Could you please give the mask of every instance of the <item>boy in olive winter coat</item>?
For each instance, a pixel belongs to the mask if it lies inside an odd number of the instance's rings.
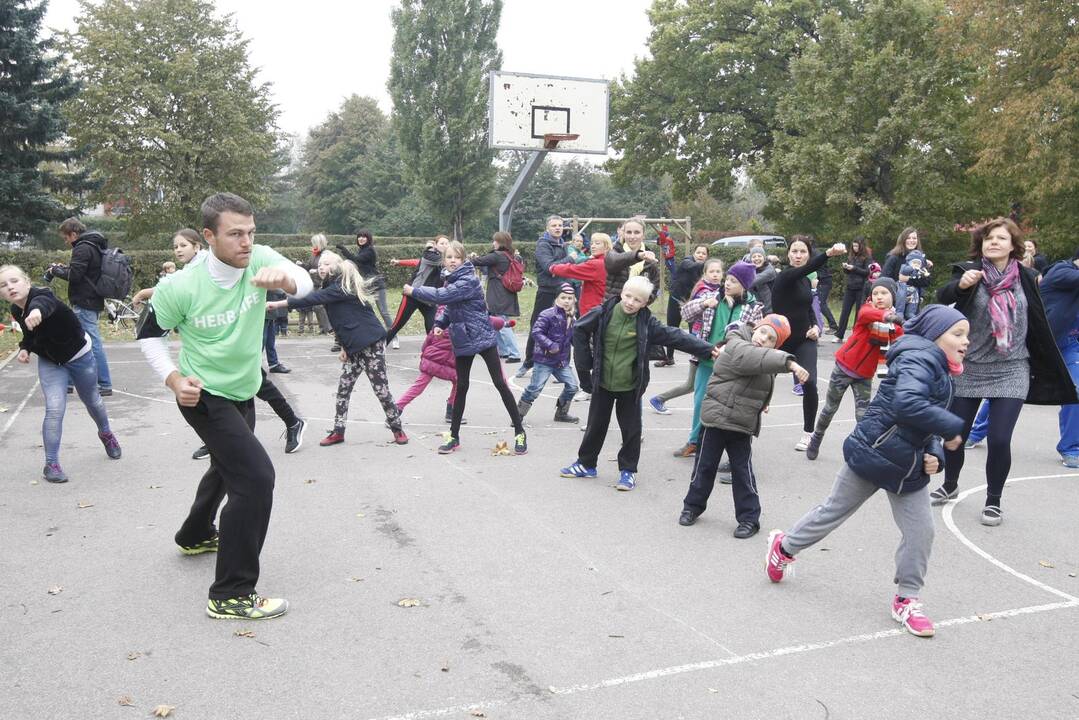
[[[759,435],[762,413],[771,402],[775,373],[792,372],[803,383],[809,373],[798,364],[792,354],[774,349],[790,336],[790,324],[783,315],[770,314],[761,319],[755,328],[747,324],[730,333],[715,362],[701,407],[702,430],[689,489],[679,523],[685,526],[692,525],[706,508],[724,450],[729,454],[732,477],[732,488],[738,525],[733,536],[740,539],[750,538],[759,531],[760,505],[751,467],[751,444],[753,436]]]

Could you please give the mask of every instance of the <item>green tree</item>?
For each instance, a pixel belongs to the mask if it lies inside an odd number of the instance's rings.
[[[53,39],[38,39],[47,4],[21,0],[0,3],[0,232],[10,237],[41,234],[50,223],[77,209],[64,204],[56,193],[68,192],[73,205],[80,204],[73,194],[85,188],[86,171],[68,171],[76,156],[63,142],[67,126],[60,106],[78,92],[78,87],[57,53]]]
[[[820,19],[820,40],[791,63],[791,84],[777,100],[777,129],[770,159],[752,173],[770,198],[766,213],[783,228],[843,237],[857,231],[872,239],[893,237],[904,224],[934,229],[939,233],[965,219],[985,200],[980,186],[970,184],[965,175],[974,155],[964,124],[969,105],[964,94],[971,80],[946,43],[939,42],[938,21],[944,4],[935,0],[873,0],[853,19],[832,11]]]
[[[352,233],[356,225],[374,226],[387,211],[398,204],[407,193],[400,176],[400,164],[388,117],[379,109],[374,98],[352,95],[322,123],[310,131],[303,150],[303,168],[300,174],[300,186],[310,209],[309,223],[326,232],[344,234]]]
[[[768,158],[777,129],[776,102],[790,84],[789,63],[820,40],[819,20],[831,10],[853,18],[863,3],[856,0],[655,0],[649,14],[653,28],[648,43],[648,57],[636,60],[634,76],[611,85],[611,144],[624,155],[610,164],[616,178],[671,176],[675,197],[687,198],[702,188],[717,197],[727,197],[735,184],[735,171]]]
[[[488,72],[501,67],[501,54],[495,41],[502,7],[501,0],[405,0],[391,13],[395,32],[388,86],[394,103],[395,123],[407,182],[457,238],[461,238],[471,215],[488,207],[494,182],[493,154],[486,145]]]
[[[958,40],[960,54],[977,68],[978,81],[971,93],[974,108],[973,131],[979,145],[973,176],[1008,181],[1017,188],[1016,200],[1021,200],[1027,218],[1039,226],[1041,232],[1056,242],[1060,252],[1073,250],[1075,229],[1079,222],[1079,76],[1079,10],[1074,0],[951,0],[947,37]],[[1000,208],[983,214],[1005,214]]]
[[[124,202],[131,211],[131,232],[165,231],[194,221],[203,197],[225,189],[243,196],[259,206],[267,200],[272,178],[281,166],[282,154],[278,152],[277,114],[267,84],[259,84],[247,56],[247,44],[230,17],[217,17],[212,3],[204,0],[80,0],[82,12],[68,41],[84,90],[67,106],[72,135],[79,144],[88,146],[95,171],[102,184],[99,199]]]

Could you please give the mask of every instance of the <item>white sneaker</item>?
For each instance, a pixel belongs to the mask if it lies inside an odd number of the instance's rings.
[[[579,392],[573,399],[574,402],[585,402],[590,401],[591,396],[589,393]]]
[[[392,339],[391,344],[391,348],[394,349],[398,349],[400,348],[400,344],[399,340],[397,336],[396,336]]]
[[[795,446],[795,450],[800,452],[804,452],[808,446],[810,442],[812,433],[804,433],[802,437]]]

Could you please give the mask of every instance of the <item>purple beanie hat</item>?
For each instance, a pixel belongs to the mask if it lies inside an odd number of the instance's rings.
[[[751,263],[740,261],[731,266],[728,270],[728,274],[736,278],[746,291],[749,291],[756,278],[756,268]]]

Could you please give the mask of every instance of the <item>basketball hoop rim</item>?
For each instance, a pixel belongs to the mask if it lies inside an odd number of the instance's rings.
[[[580,136],[578,133],[547,133],[543,135],[544,143],[544,149],[548,149],[548,150],[556,148],[560,142],[577,140]]]

